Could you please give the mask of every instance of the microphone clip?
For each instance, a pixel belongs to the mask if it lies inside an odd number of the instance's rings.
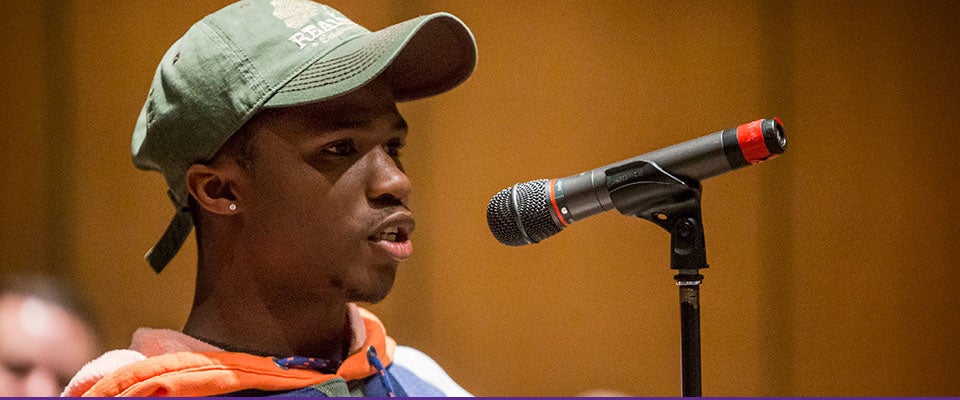
[[[704,234],[702,223],[701,200],[701,182],[691,179],[683,180],[667,172],[655,163],[641,160],[607,171],[606,178],[611,200],[618,211],[624,215],[638,217],[652,222],[668,232],[671,236],[671,269],[679,270],[685,281],[699,276],[697,270],[707,268]]]

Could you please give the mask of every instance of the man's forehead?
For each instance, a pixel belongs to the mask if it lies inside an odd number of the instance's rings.
[[[282,137],[313,137],[319,134],[353,128],[369,127],[374,124],[390,124],[387,129],[407,133],[407,124],[398,110],[395,99],[390,88],[379,80],[370,83],[342,96],[321,101],[294,106],[262,109],[244,128],[254,137],[260,136],[255,132],[269,132]]]
[[[32,296],[13,294],[5,294],[0,299],[0,337],[7,338],[0,341],[0,347],[4,353],[14,350],[22,350],[17,347],[23,346],[28,343],[45,343],[51,346],[62,345],[61,341],[65,338],[69,338],[81,341],[89,337],[93,338],[89,329],[81,319],[69,311],[57,305]],[[60,349],[65,351],[71,349]]]
[[[41,336],[48,336],[58,332],[52,332],[54,326],[58,327],[75,322],[82,323],[79,318],[61,306],[33,296],[21,294],[5,294],[0,299],[0,318],[3,328],[19,329],[26,333]]]

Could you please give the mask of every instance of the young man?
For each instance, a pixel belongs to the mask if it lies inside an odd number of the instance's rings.
[[[379,301],[390,291],[398,263],[411,255],[414,220],[406,202],[412,186],[397,156],[406,139],[407,125],[394,103],[434,95],[456,87],[472,73],[477,55],[472,34],[456,17],[442,13],[424,16],[372,33],[331,8],[305,0],[244,0],[211,14],[193,26],[163,57],[133,135],[134,163],[141,168],[163,172],[177,212],[168,230],[146,258],[159,273],[195,225],[200,255],[194,304],[183,332],[142,328],[135,332],[130,349],[112,351],[85,366],[63,393],[67,395],[209,396],[213,395],[412,396],[468,395],[432,359],[413,349],[397,346],[374,316],[353,303]]]

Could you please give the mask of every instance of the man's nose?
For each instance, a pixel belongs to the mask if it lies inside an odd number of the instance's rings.
[[[412,184],[409,178],[405,173],[399,163],[382,148],[377,148],[367,155],[371,158],[369,166],[370,170],[368,174],[369,178],[367,193],[368,199],[376,201],[382,201],[405,204],[407,197],[412,189]]]
[[[60,386],[57,376],[54,372],[43,368],[34,368],[24,379],[22,387],[24,396],[31,397],[56,397],[60,395],[64,388]]]

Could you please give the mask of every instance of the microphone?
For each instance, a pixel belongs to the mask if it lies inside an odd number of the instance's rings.
[[[537,243],[557,233],[569,224],[590,216],[616,208],[625,215],[640,216],[637,210],[646,210],[660,199],[656,196],[657,187],[670,183],[677,183],[699,185],[699,181],[727,172],[774,158],[786,151],[786,138],[780,118],[757,120],[654,151],[578,174],[558,179],[542,179],[516,184],[499,192],[490,200],[487,210],[487,220],[489,228],[496,239],[505,245],[518,246]]]

